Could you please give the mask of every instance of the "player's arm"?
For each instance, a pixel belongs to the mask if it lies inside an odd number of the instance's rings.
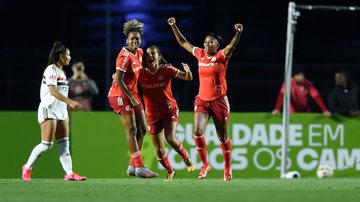
[[[180,43],[178,44],[189,52],[192,53],[193,48],[194,46],[186,40],[186,39],[182,34],[178,28],[176,24],[176,21],[174,17],[170,17],[168,20],[168,24],[170,25],[178,43]]]
[[[283,83],[279,92],[276,102],[274,109],[272,112],[273,115],[278,116],[280,115],[281,108],[283,104],[283,99],[285,88],[285,87],[284,83]]]
[[[315,101],[318,105],[322,111],[324,116],[331,116],[331,112],[329,111],[328,110],[321,97],[317,89],[312,85],[311,85],[309,89],[309,92],[311,96]]]
[[[77,110],[81,109],[82,108],[81,104],[68,98],[63,95],[57,90],[57,86],[53,85],[49,85],[48,87],[49,87],[50,94],[56,98],[57,99],[68,104],[72,109]]]
[[[118,69],[116,69],[115,78],[114,80],[120,88],[130,100],[132,104],[134,107],[138,105],[139,105],[139,103],[130,92],[127,87],[123,80],[125,74],[126,73]]]
[[[237,45],[240,38],[241,34],[243,30],[243,25],[239,23],[238,23],[234,25],[235,31],[236,29],[235,35],[229,44],[224,48],[223,52],[225,56],[226,57],[230,57],[232,53]]]
[[[179,70],[179,73],[177,74],[177,78],[188,81],[191,81],[193,78],[193,76],[189,66],[187,63],[181,63],[184,69],[184,71]]]

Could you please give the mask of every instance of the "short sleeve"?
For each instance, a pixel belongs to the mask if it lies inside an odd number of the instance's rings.
[[[55,70],[55,68],[49,67],[45,70],[44,75],[44,79],[46,83],[46,85],[55,85],[55,86],[57,85],[57,81],[59,76]]]

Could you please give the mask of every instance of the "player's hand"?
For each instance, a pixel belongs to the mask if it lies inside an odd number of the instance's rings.
[[[70,109],[77,110],[81,110],[82,109],[82,105],[79,103],[75,101],[71,100],[71,103],[70,101],[69,106],[72,108]]]
[[[81,80],[88,80],[88,77],[86,73],[82,72],[80,75]]]
[[[272,111],[272,115],[276,116],[280,116],[280,111],[275,109],[275,110]]]
[[[115,80],[116,78],[116,73],[112,74],[112,79]]]
[[[330,117],[331,116],[331,112],[329,111],[324,111],[323,114],[325,117]]]
[[[176,21],[174,17],[171,17],[167,20],[169,25],[172,26],[176,24]]]
[[[239,23],[238,23],[234,25],[235,30],[239,32],[242,32],[243,30],[243,25]]]
[[[191,71],[189,65],[186,63],[181,63],[185,71],[186,72],[190,72]]]

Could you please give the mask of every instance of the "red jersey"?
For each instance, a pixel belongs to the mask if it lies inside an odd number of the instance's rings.
[[[314,99],[322,111],[327,111],[327,108],[324,103],[319,93],[312,83],[308,80],[306,79],[301,83],[300,84],[296,83],[295,79],[293,77],[291,80],[291,90],[290,111],[291,113],[298,112],[310,112],[311,110],[309,105],[308,100],[310,96]],[[275,109],[279,110],[280,112],[280,109],[283,103],[283,97],[285,90],[285,84],[283,83],[279,94],[276,102]]]
[[[139,75],[142,68],[142,63],[143,51],[141,48],[137,49],[136,53],[134,54],[128,50],[127,50],[124,46],[118,55],[116,62],[116,69],[126,73],[125,74],[123,78],[124,82],[131,94],[138,94],[137,84]],[[123,93],[119,86],[113,81],[110,89],[108,95],[108,97],[126,97],[125,93]]]
[[[157,118],[163,114],[168,112],[177,107],[177,103],[175,99],[172,94],[171,86],[171,82],[172,78],[176,77],[179,72],[179,70],[170,64],[166,64],[160,66],[158,70],[154,73],[146,68],[140,73],[139,80],[142,91],[143,98],[145,107],[145,112],[148,119],[152,119]]]
[[[229,56],[227,59],[223,53],[223,50],[218,51],[215,55],[209,58],[206,55],[206,50],[198,47],[193,47],[193,54],[198,60],[198,69],[200,86],[199,87],[199,95],[202,100],[209,101],[215,100],[221,96],[225,96],[227,92],[226,71],[228,66]]]

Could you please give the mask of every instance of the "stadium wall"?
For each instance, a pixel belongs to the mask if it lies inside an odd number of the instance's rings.
[[[359,177],[360,165],[360,145],[359,141],[360,127],[360,118],[349,118],[336,115],[326,119],[322,114],[312,113],[310,114],[297,114],[291,115],[288,158],[289,171],[295,170],[300,172],[302,177],[316,177],[315,171],[318,165],[327,164],[335,168],[335,177]],[[123,127],[118,117],[111,112],[70,112],[72,153],[74,171],[78,172],[91,178],[122,178],[127,177],[125,172],[129,161],[129,155]],[[233,168],[233,174],[235,178],[278,178],[280,174],[281,140],[281,117],[275,117],[268,113],[236,113],[232,112],[229,122],[229,131],[233,146],[232,158]],[[20,168],[26,161],[33,147],[40,142],[40,128],[37,122],[37,112],[19,112],[1,111],[0,116],[1,136],[0,147],[1,159],[0,178],[20,178]],[[195,172],[188,174],[179,156],[167,145],[169,158],[174,168],[177,172],[177,178],[196,178],[201,165],[196,150],[193,139],[193,112],[181,112],[177,135],[182,142],[196,166]],[[33,178],[63,178],[63,172],[57,156],[57,144],[39,159],[33,170]],[[213,169],[209,178],[222,178],[223,159],[214,124],[210,121],[205,131],[208,147],[209,159]],[[153,146],[149,135],[146,135],[142,151],[145,164],[153,170],[159,172],[161,177],[165,176],[165,172],[157,162]]]

